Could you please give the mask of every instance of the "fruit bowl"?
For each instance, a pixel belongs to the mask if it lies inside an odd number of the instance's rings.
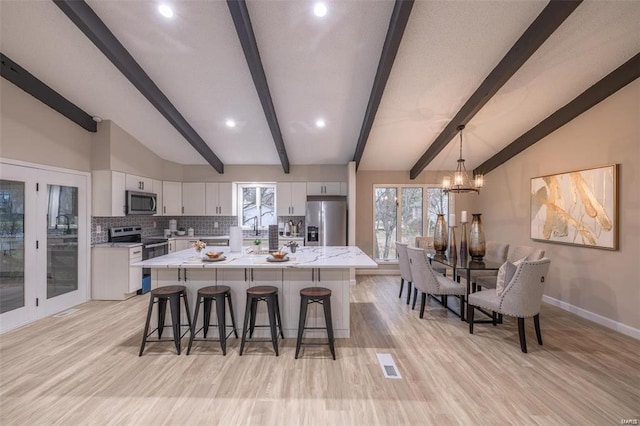
[[[275,251],[270,253],[273,258],[278,260],[282,260],[287,254],[287,253],[279,251]]]
[[[216,259],[220,257],[223,253],[224,252],[209,252],[205,253],[208,258],[212,259]]]

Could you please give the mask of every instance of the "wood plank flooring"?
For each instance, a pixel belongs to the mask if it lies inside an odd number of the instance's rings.
[[[544,346],[537,345],[531,319],[527,321],[529,354],[520,353],[516,320],[506,317],[504,325],[477,324],[474,335],[468,334],[468,325],[433,301],[429,302],[423,320],[398,297],[399,280],[398,276],[359,276],[357,286],[351,288],[351,339],[337,339],[337,361],[332,361],[327,347],[304,347],[300,360],[294,360],[295,339],[282,340],[280,357],[275,357],[269,343],[250,344],[242,357],[238,357],[239,339],[229,339],[227,357],[222,357],[218,344],[195,343],[191,355],[176,355],[172,343],[148,345],[144,357],[137,357],[148,299],[145,295],[121,302],[90,302],[80,306],[80,311],[68,317],[45,319],[0,336],[0,425],[172,424],[361,425],[554,424],[621,424],[621,420],[640,418],[640,342],[548,305],[542,305],[541,322]],[[375,353],[392,353],[403,379],[384,379]]]

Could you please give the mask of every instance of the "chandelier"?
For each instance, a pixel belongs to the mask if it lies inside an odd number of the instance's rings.
[[[445,176],[442,181],[442,188],[445,193],[459,193],[474,192],[479,193],[479,191],[483,186],[484,182],[482,174],[475,175],[470,179],[465,166],[465,161],[462,156],[462,135],[465,125],[460,125],[457,127],[460,137],[460,156],[457,162],[456,172],[451,176]]]

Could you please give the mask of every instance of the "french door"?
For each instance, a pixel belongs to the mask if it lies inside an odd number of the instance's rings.
[[[3,163],[0,170],[0,333],[15,327],[58,312],[83,302],[87,300],[88,226],[87,195],[87,176]]]

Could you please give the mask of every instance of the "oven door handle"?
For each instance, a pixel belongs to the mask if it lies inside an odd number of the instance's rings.
[[[165,246],[168,246],[168,242],[163,242],[161,243],[152,244],[148,245],[145,245],[144,248],[153,248]]]

